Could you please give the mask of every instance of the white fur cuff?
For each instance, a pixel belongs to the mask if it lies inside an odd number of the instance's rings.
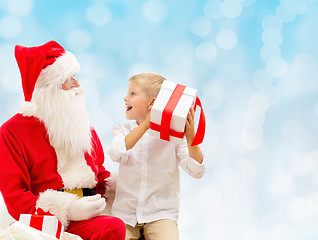
[[[45,211],[49,211],[54,215],[61,221],[65,228],[66,229],[69,223],[68,218],[68,209],[71,204],[76,200],[79,199],[77,195],[65,192],[61,192],[54,190],[49,189],[44,192],[40,194],[39,199],[38,199],[36,204],[36,208],[41,208]]]

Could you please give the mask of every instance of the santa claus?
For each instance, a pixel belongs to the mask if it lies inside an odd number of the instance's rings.
[[[121,220],[112,216],[102,215],[106,205],[106,200],[105,196],[107,187],[105,181],[111,174],[103,168],[104,155],[101,143],[97,134],[90,124],[84,101],[84,94],[75,75],[79,70],[80,66],[73,54],[65,50],[56,41],[51,41],[41,46],[31,47],[15,46],[15,56],[20,70],[25,101],[22,105],[21,112],[15,115],[1,126],[0,131],[0,189],[10,215],[18,219],[21,213],[33,214],[38,207],[53,214],[64,224],[66,231],[78,235],[84,239],[98,239],[117,240],[125,238],[125,226]]]

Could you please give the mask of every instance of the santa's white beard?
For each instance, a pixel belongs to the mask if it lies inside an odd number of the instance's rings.
[[[90,154],[91,150],[91,132],[90,123],[85,104],[84,97],[84,91],[80,88],[74,88],[70,90],[43,88],[38,88],[33,92],[32,102],[34,109],[34,114],[31,114],[40,119],[45,125],[48,135],[50,143],[55,149],[58,161],[58,171],[63,180],[65,188],[72,189],[82,187],[93,187],[96,182],[94,174],[91,169],[87,164],[83,154],[87,153]]]
[[[89,152],[91,148],[91,135],[89,118],[87,112],[84,99],[84,91],[80,88],[74,88],[70,90],[55,89],[55,91],[44,89],[39,90],[34,92],[32,100],[36,105],[36,117],[43,121],[46,127],[51,145],[56,149],[58,149],[68,153],[72,158],[87,151]]]

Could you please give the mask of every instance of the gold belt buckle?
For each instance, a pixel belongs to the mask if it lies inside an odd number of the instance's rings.
[[[83,190],[81,189],[74,189],[70,190],[64,189],[64,192],[68,192],[76,195],[80,197],[81,199],[83,196]]]

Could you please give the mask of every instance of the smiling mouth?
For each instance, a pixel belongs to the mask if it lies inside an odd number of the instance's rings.
[[[129,111],[133,108],[131,106],[127,106],[127,111]]]

